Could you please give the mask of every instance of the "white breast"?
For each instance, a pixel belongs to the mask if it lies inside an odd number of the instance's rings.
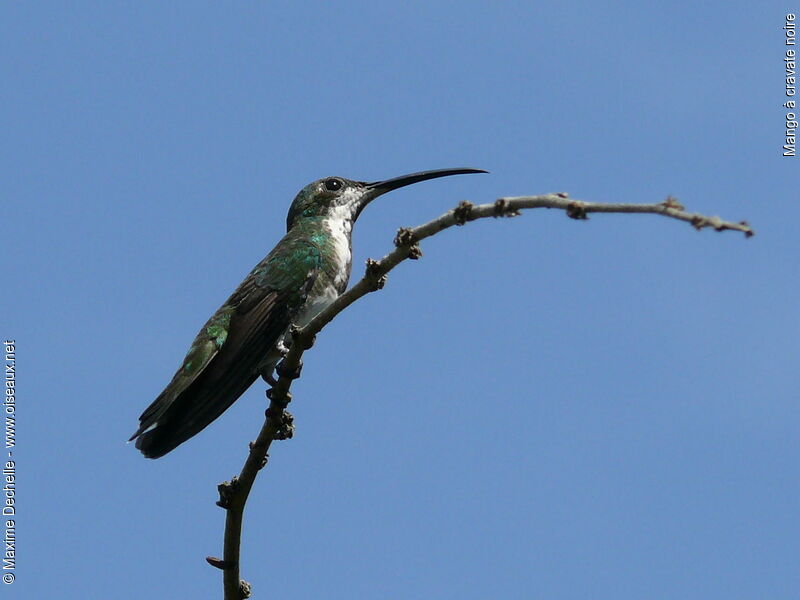
[[[337,277],[334,284],[341,286],[345,283],[344,278],[347,266],[351,260],[350,235],[352,226],[351,215],[351,211],[348,207],[344,206],[328,218],[325,223],[330,233],[333,247],[333,259],[336,263]]]

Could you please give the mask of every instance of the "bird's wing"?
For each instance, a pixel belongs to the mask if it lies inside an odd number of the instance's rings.
[[[270,255],[256,267],[228,300],[209,320],[197,335],[182,364],[165,390],[141,415],[139,428],[131,439],[138,438],[136,446],[148,457],[161,456],[200,431],[226,410],[258,377],[258,366],[275,346],[302,305],[317,276],[320,258],[318,248],[312,244],[297,241],[289,245],[290,257]]]

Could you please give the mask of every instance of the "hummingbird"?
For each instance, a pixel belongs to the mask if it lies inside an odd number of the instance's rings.
[[[352,261],[352,228],[359,215],[372,200],[390,191],[426,180],[460,174],[487,173],[480,169],[456,168],[424,171],[376,182],[363,182],[336,176],[323,178],[306,185],[293,200],[287,216],[287,233],[264,259],[256,265],[233,293],[205,324],[193,341],[182,363],[165,389],[141,414],[139,427],[129,441],[136,440],[136,446],[146,458],[159,458],[200,432],[233,404],[260,376],[270,382],[275,368],[291,344],[290,328],[294,324],[303,327],[345,291],[350,277]]]

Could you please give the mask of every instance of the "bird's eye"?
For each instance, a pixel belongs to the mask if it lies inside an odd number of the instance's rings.
[[[343,186],[343,182],[339,179],[334,178],[330,178],[324,181],[325,189],[329,191],[336,191],[340,190]]]

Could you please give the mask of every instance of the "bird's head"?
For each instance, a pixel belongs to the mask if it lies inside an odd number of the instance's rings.
[[[483,170],[466,168],[423,171],[377,182],[360,182],[337,176],[327,177],[310,183],[299,192],[292,203],[287,218],[287,231],[301,220],[316,217],[340,217],[354,222],[366,205],[379,196],[396,189],[426,180],[458,174],[487,173]]]

